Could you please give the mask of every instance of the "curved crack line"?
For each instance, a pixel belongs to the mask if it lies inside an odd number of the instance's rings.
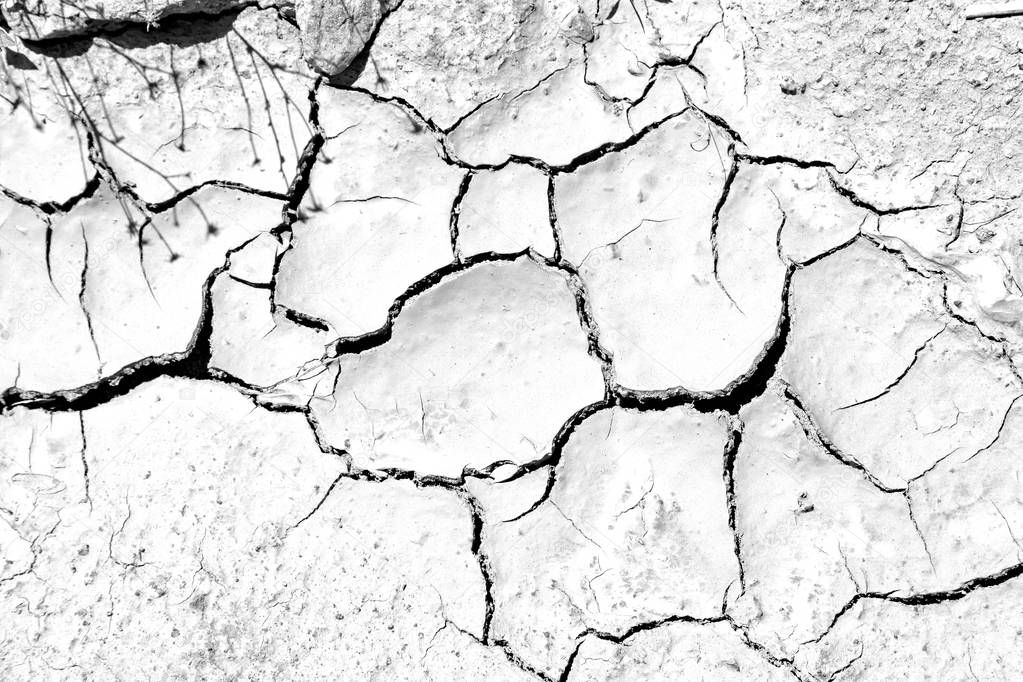
[[[818,447],[835,460],[843,465],[859,472],[867,482],[880,491],[886,493],[904,493],[907,488],[890,487],[885,485],[864,465],[856,457],[844,452],[832,443],[823,433],[813,416],[789,384],[779,378],[779,382],[782,387],[782,397],[789,406],[801,427],[807,439]]]
[[[940,330],[928,338],[916,349],[910,362],[899,375],[888,384],[879,392],[871,396],[840,407],[835,408],[835,411],[840,411],[868,404],[877,400],[886,395],[904,379],[916,364],[924,350],[941,334],[947,330],[948,324],[946,323]]]

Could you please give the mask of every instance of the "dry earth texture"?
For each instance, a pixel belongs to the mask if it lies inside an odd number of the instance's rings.
[[[946,0],[297,0],[297,5],[252,0],[4,0],[0,41],[0,680],[806,680],[1013,680],[1023,676],[1023,39],[1020,2],[984,8]]]

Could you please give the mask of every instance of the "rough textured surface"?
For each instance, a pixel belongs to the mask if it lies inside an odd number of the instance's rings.
[[[725,593],[738,579],[738,565],[728,520],[723,470],[729,435],[725,415],[703,415],[681,407],[659,415],[612,408],[590,416],[572,433],[552,474],[554,483],[546,500],[536,510],[518,519],[497,524],[485,530],[483,547],[491,562],[495,604],[494,635],[509,642],[530,664],[553,676],[563,669],[578,635],[591,631],[623,635],[630,627],[676,614],[703,619],[719,614]]]
[[[443,0],[404,0],[381,26],[364,63],[355,64],[347,80],[382,96],[397,97],[413,103],[432,123],[447,129],[485,102],[508,98],[530,89],[552,72],[582,60],[582,43],[591,38],[596,0],[542,0],[536,3],[523,0],[497,0],[485,3],[454,3]]]
[[[296,0],[296,18],[302,33],[302,49],[307,61],[313,69],[329,77],[341,74],[364,49],[371,40],[389,8],[384,0],[358,0],[342,2],[334,2],[327,0]]]
[[[1020,675],[1020,662],[1009,652],[1020,643],[1019,600],[1019,584],[1011,582],[976,593],[942,607],[931,605],[914,606],[888,602],[882,599],[864,600],[853,607],[827,636],[807,649],[798,660],[801,668],[811,671],[817,679],[853,680],[864,679],[1000,679]]]
[[[624,680],[1004,680],[1020,678],[1023,497],[1018,453],[1023,445],[1023,246],[1020,131],[1022,10],[989,11],[947,0],[822,2],[818,0],[217,0],[9,0],[0,4],[0,680],[317,679],[570,682]]]

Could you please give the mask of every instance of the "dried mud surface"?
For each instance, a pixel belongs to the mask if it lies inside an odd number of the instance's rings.
[[[949,0],[824,2],[816,0],[299,0],[295,3],[246,0],[9,0],[0,9],[0,680],[246,679],[583,680],[1003,680],[1023,677],[1023,375],[1023,120],[1023,7],[983,8]]]

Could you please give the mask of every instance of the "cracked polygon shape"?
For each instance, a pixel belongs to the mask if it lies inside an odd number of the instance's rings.
[[[723,351],[732,355],[731,362],[719,365],[729,378],[733,378],[737,368],[747,371],[756,365],[755,360],[762,355],[767,344],[779,334],[783,311],[787,270],[777,251],[777,233],[786,222],[786,217],[780,210],[768,175],[762,174],[760,167],[741,165],[732,180],[723,204],[719,207],[712,235],[712,272],[719,288],[729,300],[728,312],[718,314],[731,317]],[[699,334],[703,331],[698,324],[692,333]]]
[[[247,675],[317,677],[403,677],[420,668],[432,637],[447,621],[474,638],[482,637],[485,587],[470,546],[472,526],[467,507],[448,491],[420,489],[409,482],[334,481],[345,465],[341,459],[320,452],[301,414],[275,414],[259,409],[233,389],[207,382],[160,379],[84,414],[92,505],[65,509],[52,532],[35,544],[39,558],[33,572],[3,584],[2,599],[6,617],[0,645],[58,667],[111,668],[131,677],[173,676],[187,678]],[[4,678],[21,678],[23,661],[4,656],[0,666]],[[432,666],[457,665],[454,652],[438,648]],[[421,561],[402,560],[413,548]],[[79,458],[77,443],[67,457]]]
[[[852,607],[819,643],[804,648],[795,659],[796,666],[817,678],[845,682],[855,680],[938,680],[993,680],[1016,679],[1023,675],[1023,664],[1015,653],[1020,648],[1023,629],[1023,592],[1018,579],[997,586],[980,588],[957,600],[925,605],[906,605],[879,599],[864,599]]]
[[[483,262],[449,276],[409,301],[394,320],[388,342],[356,354],[344,354],[336,360],[338,374],[333,395],[315,400],[311,405],[324,441],[351,453],[356,468],[403,469],[425,474],[457,477],[468,467],[479,471],[502,460],[522,465],[546,456],[556,433],[575,411],[602,398],[605,389],[599,363],[587,353],[587,337],[581,326],[567,278],[560,272],[522,257],[510,262]]]
[[[898,5],[860,3],[853,13],[848,6],[825,3],[809,4],[795,0],[746,0],[725,8],[725,24],[702,44],[693,63],[704,74],[709,97],[700,105],[727,120],[756,153],[829,161],[848,172],[841,181],[873,204],[885,208],[936,203],[958,191],[966,200],[1015,195],[1023,157],[1011,132],[1015,126],[1003,104],[1017,96],[1021,81],[1012,52],[1019,26],[1013,21],[965,21],[960,6],[913,3]]]
[[[548,175],[526,164],[511,164],[499,170],[475,172],[472,176],[465,194],[457,209],[457,249],[460,256],[472,256],[483,252],[514,253],[529,248],[546,257],[553,257],[555,248],[554,235],[550,222],[548,208]]]
[[[596,27],[594,40],[585,46],[586,54],[585,78],[608,99],[635,101],[641,97],[654,71],[653,65],[657,62],[657,53],[652,45],[653,39],[648,37],[641,17],[631,7],[624,7],[621,2],[613,4]]]
[[[1004,423],[996,436],[979,451],[961,451],[941,462],[920,479],[910,484],[908,492],[921,533],[926,537],[934,559],[935,570],[942,580],[956,585],[977,576],[994,574],[1023,561],[1020,539],[1023,534],[1023,505],[1019,492],[1020,467],[1018,456],[1022,439],[1020,402],[1015,400],[1005,416]]]
[[[444,205],[449,211],[454,194],[446,197],[448,184],[457,188],[465,171],[446,162],[441,141],[417,119],[397,104],[378,101],[366,93],[323,87],[318,91],[319,119],[326,140],[310,174],[308,195],[303,199],[302,212],[311,213],[348,202],[366,201],[371,197],[393,197],[422,206]]]
[[[592,636],[585,638],[581,644],[566,682],[610,682],[620,680],[713,680],[717,682],[779,682],[793,679],[788,672],[773,665],[742,641],[741,636],[726,622],[701,623],[680,621],[637,632],[620,643]]]
[[[546,75],[567,65],[572,59],[581,57],[580,44],[592,38],[592,19],[597,11],[595,0],[497,0],[485,3],[454,3],[443,0],[405,0],[382,24],[364,63],[356,62],[343,77],[355,85],[383,96],[399,97],[409,102],[441,128],[449,128],[484,102],[529,88]]]
[[[287,319],[281,310],[272,311],[272,293],[269,288],[253,287],[222,274],[214,281],[211,292],[213,310],[209,368],[226,372],[252,386],[266,387],[297,375],[305,365],[322,357],[332,337],[328,332],[301,325]]]
[[[706,235],[692,236],[693,226],[681,221],[672,220],[659,223],[647,223],[614,245],[594,251],[598,258],[584,264],[580,272],[589,292],[595,321],[601,332],[601,343],[613,356],[616,378],[622,386],[641,391],[655,391],[678,387],[701,392],[720,391],[750,370],[776,332],[781,304],[781,288],[757,290],[755,300],[734,303],[713,277],[711,245]],[[771,248],[758,252],[773,257]],[[743,314],[748,307],[753,316]]]
[[[416,282],[454,260],[448,222],[463,173],[442,160],[436,139],[395,106],[376,102],[364,94],[327,89],[323,93],[324,126],[328,139],[312,172],[300,220],[293,225],[294,238],[290,250],[282,256],[277,278],[276,301],[289,308],[325,321],[342,337],[359,336],[384,326],[391,303]]]
[[[948,321],[942,310],[939,284],[908,270],[895,255],[886,254],[861,238],[845,248],[795,272],[790,285],[790,307],[791,328],[780,373],[812,412],[819,417],[835,409],[876,394],[898,377],[912,359],[917,349],[946,326]]]
[[[794,274],[791,289],[791,332],[780,371],[836,448],[863,464],[887,487],[901,487],[945,456],[977,450],[994,435],[1012,399],[1021,392],[1020,384],[1000,347],[983,338],[971,328],[952,321],[941,308],[941,284],[906,268],[897,255],[886,254],[862,240]]]
[[[657,413],[611,408],[590,415],[577,426],[562,450],[549,500],[517,521],[486,524],[482,543],[490,564],[495,605],[494,636],[505,641],[528,663],[553,677],[566,665],[576,638],[588,628],[620,635],[633,625],[670,616],[718,617],[726,590],[738,579],[738,567],[729,524],[723,465],[729,434],[729,422],[722,413],[702,414],[684,406]]]
[[[66,104],[54,90],[51,67],[44,58],[33,56],[33,62],[39,62],[35,70],[20,69],[7,60],[0,72],[0,97],[7,102],[0,116],[0,187],[38,202],[63,202],[81,193],[95,172],[87,151],[84,132],[76,128],[72,115]]]
[[[787,164],[775,164],[764,168],[769,178],[768,183],[785,215],[785,223],[779,238],[779,246],[781,257],[797,263],[805,262],[838,247],[853,238],[863,229],[868,229],[877,223],[877,218],[866,209],[855,205],[835,190],[830,181],[827,170],[820,168],[801,168]]]
[[[448,142],[453,156],[469,164],[500,164],[515,156],[537,158],[551,165],[567,165],[582,154],[608,143],[623,142],[637,131],[629,119],[630,104],[606,102],[595,88],[586,83],[584,65],[578,61],[555,71],[527,91],[495,99],[483,105],[464,120],[448,135]],[[677,109],[682,110],[685,105],[680,99]]]
[[[147,28],[158,27],[160,20],[177,14],[188,13],[201,13],[214,14],[249,4],[245,0],[123,0],[30,0],[26,2],[6,3],[3,13],[14,33],[22,38],[34,40],[49,40],[113,29],[128,24],[144,24]]]
[[[591,679],[649,676],[877,678],[1012,678],[1017,671],[1019,578],[1023,571],[1015,453],[1023,383],[1011,361],[1023,349],[1018,180],[1023,164],[1010,107],[1022,85],[1011,22],[966,23],[951,3],[841,6],[795,0],[623,2],[604,12],[643,12],[643,28],[664,53],[640,60],[637,78],[601,68],[610,43],[648,38],[592,23],[595,0],[504,0],[484,6],[409,0],[356,67],[336,82],[379,94],[319,88],[310,103],[287,7],[115,32],[113,19],[84,18],[96,38],[31,45],[38,72],[23,71],[6,51],[10,125],[0,131],[0,199],[0,299],[11,311],[0,327],[0,363],[10,383],[47,391],[84,383],[142,356],[161,356],[145,370],[0,414],[1,678],[115,673],[135,677],[535,677]],[[201,207],[208,199],[234,225],[276,226],[285,196],[210,200],[193,182],[233,180],[285,192],[295,158],[312,132],[306,114],[317,103],[326,144],[290,188],[285,223],[273,232],[221,234]],[[708,398],[676,390],[643,397],[629,387],[707,391],[745,419],[665,404]],[[101,169],[100,182],[63,110],[84,106]],[[270,383],[296,375],[258,408],[223,383]],[[556,236],[570,263],[514,255],[540,238],[550,255]],[[206,331],[218,384],[160,378],[206,373]],[[284,258],[286,306],[274,306],[278,255]],[[147,25],[179,0],[141,3]],[[636,339],[677,365],[663,368],[628,344]],[[475,206],[508,229],[464,219]],[[658,412],[612,408],[615,402],[661,405]],[[350,461],[376,471],[335,479]],[[609,102],[643,85],[642,102]],[[36,326],[10,341],[26,311]],[[464,475],[459,487],[431,478]],[[324,341],[344,337],[320,359]]]
[[[105,192],[82,203],[69,213],[54,220],[55,230],[83,230],[88,248],[88,266],[82,303],[88,312],[103,373],[110,373],[143,358],[186,351],[203,313],[204,284],[214,270],[224,265],[227,252],[253,238],[259,231],[273,228],[280,220],[281,201],[212,185],[197,191],[172,208],[153,216],[150,223],[132,226],[120,203]]]
[[[49,391],[70,388],[93,381],[99,376],[99,362],[89,333],[89,323],[80,301],[85,254],[79,224],[51,225],[31,209],[0,197],[0,380],[1,390],[17,385],[34,390]]]
[[[732,28],[723,23],[708,32],[685,70],[679,70],[679,78],[692,101],[703,110],[721,115],[734,130],[741,120],[746,121],[740,114],[750,115],[745,110],[749,105],[745,84],[748,78],[743,51],[744,47],[738,37],[739,25],[730,23]]]
[[[958,271],[964,263],[970,260],[968,255],[960,252],[948,252],[948,245],[957,239],[957,224],[960,217],[960,207],[954,204],[879,215],[875,233],[890,246],[907,252],[907,256],[923,261],[927,269],[936,271],[947,270],[953,272]],[[963,217],[965,221],[965,207],[963,207]],[[974,248],[980,245],[970,244]]]
[[[588,290],[602,345],[612,352],[618,383],[636,390],[659,390],[680,386],[693,391],[719,391],[750,370],[778,330],[786,269],[775,252],[776,233],[782,218],[774,198],[755,168],[744,167],[733,181],[723,206],[717,209],[726,183],[725,159],[714,151],[717,143],[703,118],[688,112],[658,127],[630,149],[605,157],[557,180],[554,196],[566,259],[577,264]]]
[[[295,223],[292,248],[283,256],[277,278],[276,301],[284,306],[324,321],[341,337],[356,337],[383,328],[394,301],[415,283],[453,261],[447,214],[438,204],[427,209],[398,199],[382,198],[363,203],[340,204]],[[453,199],[456,187],[452,187],[449,199]]]
[[[626,106],[626,117],[633,131],[640,132],[655,126],[667,119],[684,111],[691,104],[681,76],[690,69],[686,66],[669,66],[661,65],[656,70],[642,98]]]
[[[751,636],[778,657],[790,658],[802,643],[824,632],[841,608],[858,592],[904,590],[933,586],[935,581],[925,545],[914,529],[907,500],[900,493],[879,491],[861,472],[839,461],[808,437],[777,384],[739,412],[745,426],[734,464],[736,523],[746,587],[729,606],[729,613]]]
[[[995,436],[1010,405],[1023,389],[1001,348],[980,336],[974,329],[965,325],[953,324],[924,345],[915,356],[906,372],[895,385],[870,392],[849,404],[828,411],[813,410],[817,421],[835,447],[859,461],[885,485],[898,488],[922,474],[943,458],[962,453],[974,453]]]
[[[687,110],[649,131],[631,147],[607,154],[571,172],[556,176],[554,201],[565,259],[578,267],[583,266],[593,250],[622,237],[645,221],[652,222],[680,219],[709,228],[714,208],[725,182],[726,160],[715,153],[714,149],[724,150],[724,143],[710,137],[715,134],[708,123],[692,110]]]
[[[129,183],[148,202],[164,201],[185,189],[211,180],[232,181],[263,190],[286,192],[300,154],[313,132],[308,120],[308,92],[314,81],[289,44],[297,39],[297,31],[273,10],[247,9],[237,16],[219,16],[199,25],[169,23],[159,31],[159,40],[137,28],[92,41],[86,49],[75,43],[53,49],[61,67],[57,77],[68,107],[88,120],[83,126],[94,134],[102,157],[122,182]]]

